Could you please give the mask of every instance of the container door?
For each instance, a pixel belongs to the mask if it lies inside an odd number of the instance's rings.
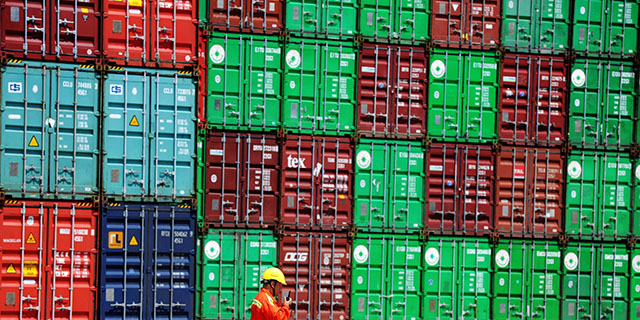
[[[497,46],[500,41],[500,22],[501,18],[500,9],[500,0],[484,0],[480,1],[476,0],[469,0],[465,5],[469,6],[467,10],[470,12],[469,19],[466,31],[467,40],[473,48],[477,47],[484,48]]]
[[[390,312],[386,304],[387,299],[385,297],[390,289],[388,288],[390,281],[387,269],[388,241],[384,238],[375,238],[371,235],[365,235],[363,234],[354,239],[353,246],[352,280],[351,301],[351,318],[355,320],[376,319],[387,319]]]
[[[254,37],[248,37],[245,42],[245,59],[244,64],[246,68],[243,75],[246,86],[247,99],[244,103],[244,109],[241,111],[244,117],[242,123],[252,129],[263,131],[275,130],[280,127],[281,100],[282,101],[281,93],[282,79],[283,75],[282,70],[282,48],[280,42],[273,37],[258,38]]]
[[[153,210],[147,210],[134,205],[124,205],[117,203],[109,203],[104,205],[102,216],[101,255],[101,293],[100,314],[103,319],[146,318],[145,309],[147,291],[144,288],[149,285],[146,278],[147,268],[153,268],[153,264],[149,265],[150,261],[145,257],[147,249],[153,248],[148,245],[148,225],[145,221],[145,215],[153,216]]]
[[[610,148],[618,150],[633,143],[633,116],[637,109],[638,91],[634,85],[636,73],[633,68],[629,63],[609,63],[602,66],[606,71],[603,81],[604,88],[606,88],[602,103],[604,107],[602,111],[601,126],[603,130],[601,144]]]
[[[318,306],[317,311],[314,315],[314,319],[347,319],[350,315],[350,284],[351,248],[351,239],[340,235],[332,234],[324,234],[316,238],[317,240],[313,250],[318,253],[315,264],[317,277],[314,291],[316,296],[315,301],[313,305]]]
[[[459,203],[458,207],[462,209],[462,215],[458,215],[457,225],[465,235],[487,233],[491,231],[493,226],[493,214],[494,156],[491,148],[479,146],[466,145],[457,149],[459,169],[458,177],[465,177],[458,180],[457,193]]]
[[[392,172],[387,171],[389,179],[388,184],[390,188],[388,197],[389,201],[387,211],[389,214],[387,221],[390,224],[385,227],[400,230],[418,229],[424,227],[423,211],[424,213],[424,155],[425,151],[419,143],[409,143],[403,144],[395,143],[389,146],[390,156],[390,165]]]
[[[589,108],[588,105],[599,105],[603,100],[601,88],[605,86],[602,82],[603,70],[599,65],[588,60],[578,60],[572,68],[571,79],[570,105],[569,109],[570,115],[568,139],[570,143],[581,145],[582,147],[598,145],[601,139],[600,120],[601,108]]]
[[[555,58],[549,59],[542,59],[535,59],[534,65],[536,70],[532,79],[535,84],[535,95],[529,95],[532,99],[532,104],[536,106],[536,112],[531,114],[531,137],[538,143],[542,145],[559,145],[565,140],[565,123],[566,111],[565,107],[566,87],[566,69],[564,60]]]
[[[152,109],[148,107],[149,87],[149,78],[146,73],[131,73],[126,70],[122,73],[110,73],[104,82],[105,116],[105,121],[103,130],[105,151],[104,162],[103,184],[105,193],[112,195],[121,195],[125,197],[140,197],[150,193],[148,163],[149,159],[148,117],[153,116],[147,112]]]
[[[606,24],[607,16],[606,18],[609,0],[599,1],[577,0],[574,5],[573,28],[573,48],[578,51],[599,54],[606,53],[607,46],[605,34],[607,30],[602,30],[607,28]]]
[[[434,33],[433,36],[433,40],[446,46],[457,46],[462,45],[464,37],[463,33],[466,22],[462,20],[469,14],[466,10],[467,1],[459,0],[435,0],[433,3],[433,14],[432,21]]]
[[[589,318],[593,318],[596,313],[596,303],[593,303],[597,298],[594,293],[597,284],[600,280],[596,270],[598,262],[596,248],[595,246],[586,244],[573,244],[568,247],[564,253],[562,273],[563,271],[562,306],[562,315],[561,319],[568,319],[575,320]]]
[[[640,211],[640,188],[637,187],[640,182],[640,163],[637,161],[633,162],[634,166],[634,176],[633,181],[634,185],[633,194],[634,212]],[[632,235],[636,235],[640,234],[640,215],[632,214],[630,222],[632,224],[631,229]]]
[[[52,159],[50,163],[53,174],[49,175],[50,192],[56,195],[63,194],[70,194],[74,197],[78,194],[90,195],[98,192],[98,170],[97,166],[99,150],[99,118],[99,84],[93,69],[71,68],[66,66],[52,70],[51,85],[51,106],[49,116],[47,120],[48,127],[53,131],[50,154]]]
[[[533,41],[538,44],[535,46],[540,49],[540,53],[559,53],[568,48],[569,42],[569,2],[564,0],[544,0],[540,2],[530,1],[536,3],[536,10],[539,16],[536,20],[535,25],[536,32],[533,37]],[[513,1],[517,3],[522,1]]]
[[[294,132],[313,133],[317,128],[317,108],[323,103],[321,96],[318,96],[320,85],[321,77],[324,73],[321,59],[327,49],[327,45],[322,43],[311,40],[300,40],[302,41],[288,43],[285,47],[284,92],[283,120],[285,128],[293,130]]]
[[[24,198],[29,193],[42,197],[47,191],[47,181],[44,174],[49,172],[49,136],[46,132],[50,94],[48,89],[50,84],[50,74],[44,66],[39,66],[30,68],[25,63],[22,67],[7,67],[2,76],[3,87],[2,102],[1,118],[2,128],[0,157],[1,167],[1,181],[4,190],[18,191]]]
[[[422,272],[423,268],[422,259],[422,247],[419,241],[415,238],[411,238],[407,236],[393,236],[388,243],[388,258],[385,267],[389,269],[386,274],[388,283],[390,283],[389,291],[387,294],[387,303],[388,307],[387,316],[390,319],[421,319],[420,304],[420,295],[422,291]]]
[[[450,233],[459,229],[456,213],[459,205],[458,196],[458,192],[459,180],[463,179],[459,174],[458,156],[460,149],[456,146],[451,146],[444,144],[432,144],[429,148],[427,154],[426,203],[425,224],[429,230],[438,233]]]
[[[319,200],[316,210],[314,224],[321,226],[323,230],[328,228],[339,229],[346,229],[351,225],[352,217],[352,165],[353,151],[349,139],[345,138],[322,138],[315,141],[316,148],[319,159],[313,164],[318,183],[314,184],[315,198]]]
[[[527,228],[527,232],[535,237],[549,237],[559,234],[562,230],[560,223],[563,212],[563,190],[565,165],[562,155],[557,150],[547,149],[532,149],[531,152],[530,162],[527,168],[529,168],[531,181],[528,185],[532,188],[530,198],[531,215],[526,222],[531,225]]]
[[[458,319],[457,302],[459,298],[459,293],[457,283],[459,277],[458,270],[459,258],[456,253],[459,245],[458,241],[445,238],[432,237],[426,244],[424,257],[425,261],[425,268],[423,288],[424,295],[423,308],[423,317],[427,318],[446,319]]]
[[[0,287],[0,296],[2,307],[0,311],[0,316],[15,319],[41,319],[45,317],[45,298],[43,294],[48,288],[45,283],[46,276],[45,271],[46,264],[45,257],[48,251],[46,247],[48,210],[41,204],[34,206],[29,206],[25,203],[12,200],[6,200],[0,216],[2,247],[0,279],[2,283]]]
[[[191,64],[196,62],[197,56],[196,48],[197,36],[196,7],[195,0],[164,0],[150,3],[152,32],[150,32],[150,42],[152,43],[150,55],[154,61],[159,62],[166,66],[170,66],[174,67],[178,64]]]
[[[396,114],[389,120],[394,122],[394,133],[401,137],[409,137],[414,138],[423,137],[426,133],[426,125],[425,121],[427,112],[426,106],[427,92],[426,93],[427,77],[427,63],[426,52],[412,48],[399,48],[396,52],[394,59],[394,82],[390,84],[392,90],[395,94],[393,97]],[[426,25],[427,21],[425,21],[421,26]]]
[[[205,172],[205,192],[204,217],[206,222],[221,225],[232,222],[239,223],[239,219],[242,218],[240,207],[242,201],[241,190],[242,169],[243,155],[245,151],[243,147],[243,142],[240,135],[234,135],[226,133],[218,133],[207,137]]]
[[[490,311],[491,265],[492,250],[488,242],[481,240],[463,240],[458,249],[457,255],[460,262],[459,267],[459,288],[460,296],[458,302],[458,310],[460,319],[490,319],[489,309]]]
[[[246,16],[244,19],[245,24],[244,27],[248,29],[247,32],[256,33],[275,33],[283,29],[283,18],[282,16],[284,0],[263,0],[261,1],[246,1],[245,4],[246,8],[244,12]]]
[[[497,204],[495,210],[495,225],[497,232],[512,235],[524,235],[526,232],[525,225],[527,218],[531,215],[528,203],[528,184],[530,180],[529,176],[532,174],[528,168],[530,155],[526,150],[512,149],[504,149],[497,155],[497,179],[496,188]]]
[[[249,135],[244,142],[243,140],[245,153],[243,174],[242,189],[245,190],[243,197],[242,212],[247,215],[240,219],[248,222],[259,223],[260,225],[269,224],[276,224],[278,216],[278,200],[281,191],[279,187],[280,181],[279,146],[274,136],[258,135]]]
[[[640,319],[640,250],[636,249],[631,251],[630,258],[629,262],[631,266],[630,275],[630,293],[629,298],[630,306],[629,319],[636,320]]]
[[[243,25],[244,13],[243,13],[245,9],[243,0],[224,0],[208,1],[210,10],[209,23],[217,30],[225,30],[230,29],[236,31],[240,31]]]
[[[115,0],[108,0],[104,2],[103,15],[105,57],[117,60],[124,60],[125,64],[143,65],[152,60],[153,56],[150,50],[150,45],[151,23],[154,22],[150,14],[150,5],[148,1],[136,0],[129,0],[125,1]]]
[[[94,307],[97,303],[96,298],[96,242],[97,218],[89,203],[77,203],[69,207],[59,207],[57,203],[49,211],[49,222],[50,228],[48,242],[48,257],[47,261],[49,268],[47,279],[48,283],[46,292],[48,303],[46,314],[48,319],[94,319]]]
[[[599,271],[596,286],[598,289],[596,298],[598,310],[597,318],[602,319],[615,319],[626,318],[629,313],[628,307],[629,297],[629,254],[625,247],[620,245],[609,245],[605,244],[600,246],[598,260]]]
[[[295,1],[286,1],[286,25],[288,30],[296,34],[304,34],[315,35],[321,33],[324,21],[322,19],[324,0],[295,0]]]
[[[301,136],[290,136],[281,155],[281,162],[283,166],[282,181],[282,188],[283,196],[281,200],[282,214],[281,213],[282,222],[286,224],[291,224],[297,227],[303,227],[308,228],[316,225],[316,220],[314,216],[317,211],[315,208],[320,205],[321,201],[318,197],[317,189],[321,172],[316,168],[316,164],[321,165],[324,160],[318,152],[315,139]]]
[[[284,296],[290,292],[293,302],[290,304],[292,319],[316,319],[313,314],[319,305],[315,302],[320,284],[315,277],[315,265],[319,263],[317,254],[316,237],[310,233],[290,233],[284,235],[283,239],[280,245],[280,253],[279,263],[285,276],[285,279],[288,285],[283,287],[282,291]]]
[[[527,283],[529,250],[525,242],[519,241],[502,241],[495,247],[494,264],[495,271],[493,282],[493,292],[494,296],[492,300],[492,319],[503,320],[517,318],[524,319],[528,309],[527,300],[530,284]]]
[[[565,226],[565,231],[568,235],[578,237],[595,237],[598,231],[596,225],[599,220],[598,216],[599,208],[598,199],[600,198],[599,189],[600,182],[602,158],[602,154],[591,152],[574,152],[568,156],[567,175],[567,186]]]
[[[618,238],[625,237],[630,234],[631,200],[631,192],[633,184],[632,179],[632,165],[629,158],[620,153],[616,154],[612,154],[606,153],[602,159],[602,165],[600,183],[601,190],[599,195],[602,202],[599,205],[599,211],[601,215],[598,220],[597,228],[603,237],[612,238]]]
[[[609,1],[608,16],[607,41],[608,45],[607,49],[609,53],[629,56],[637,52],[638,30],[640,26],[640,19],[634,17],[640,16],[640,3],[637,1],[617,1]]]
[[[100,54],[100,39],[102,30],[99,29],[100,23],[101,5],[101,1],[95,0],[86,1],[70,0],[55,0],[51,2],[51,7],[46,9],[51,13],[50,21],[53,27],[50,33],[54,38],[50,40],[51,46],[50,53],[55,54],[57,58],[64,56],[72,57],[74,61],[81,57],[98,59]]]
[[[145,260],[150,265],[145,269],[146,283],[143,291],[147,300],[145,309],[146,317],[155,319],[162,318],[170,319],[175,318],[190,319],[194,318],[195,249],[194,233],[195,229],[195,220],[190,210],[181,206],[159,206],[146,212],[146,228],[149,240],[145,244]]]
[[[322,64],[321,75],[319,75],[319,92],[318,96],[321,100],[316,102],[317,107],[316,123],[314,127],[319,129],[323,135],[330,134],[344,135],[355,131],[355,120],[353,115],[355,111],[356,102],[357,62],[357,51],[352,47],[343,45],[343,43],[331,43],[318,50]]]
[[[155,199],[162,198],[174,200],[178,198],[188,198],[195,194],[194,185],[194,160],[196,127],[195,123],[196,111],[196,87],[192,78],[180,76],[176,71],[169,74],[163,74],[157,73],[150,77],[151,88],[150,115],[150,132],[155,134],[150,141],[150,183],[149,192]]]
[[[538,5],[538,1],[528,0],[503,0],[503,10],[502,37],[501,42],[504,47],[519,52],[526,50],[535,51],[537,39],[535,35],[536,21],[537,23],[536,14]],[[561,0],[557,2],[563,2]]]
[[[253,299],[261,289],[260,280],[262,275],[266,269],[277,264],[277,239],[269,234],[251,234],[244,238],[241,248],[241,259],[246,263],[242,266],[245,273],[240,275],[241,281],[238,288],[244,288],[241,295],[238,296],[239,299],[237,305],[240,312],[238,317],[246,319],[251,317],[250,312],[251,306]]]
[[[372,140],[367,140],[363,139],[356,147],[355,183],[360,187],[355,189],[354,225],[368,230],[386,228],[388,224],[387,220],[389,215],[388,198],[388,174],[391,169],[390,156],[392,146],[386,143],[377,143]]]
[[[414,42],[423,42],[430,38],[430,30],[429,26],[430,14],[430,5],[428,0],[420,0],[416,1],[408,0],[396,1],[397,6],[396,10],[394,26],[394,34],[402,40],[410,40],[410,44],[414,44]]]
[[[525,254],[529,256],[529,264],[525,273],[532,277],[527,280],[527,285],[530,289],[530,297],[527,304],[531,319],[561,319],[560,314],[560,288],[561,252],[559,247],[549,242],[533,242],[527,249]]]
[[[359,56],[360,60],[359,81],[359,92],[357,128],[359,133],[360,132],[375,136],[391,134],[393,129],[392,125],[395,121],[392,92],[394,85],[394,81],[393,74],[395,70],[393,65],[395,60],[396,49],[389,46],[384,46],[380,45],[370,46],[365,46],[361,50]]]
[[[384,38],[391,39],[393,32],[395,18],[394,18],[396,7],[395,2],[388,0],[363,0],[360,4],[360,11],[359,28],[360,32],[364,37],[375,38]]]
[[[47,27],[49,17],[45,12],[52,11],[46,0],[27,1],[15,0],[13,1],[6,1],[0,10],[2,19],[2,25],[3,33],[1,37],[3,45],[3,50],[10,52],[15,52],[17,56],[22,56],[33,55],[34,58],[43,58],[47,52],[47,34],[49,31]]]
[[[354,0],[326,0],[326,7],[323,12],[324,17],[322,21],[323,23],[322,29],[323,33],[327,34],[332,38],[342,38],[355,36],[358,32],[357,26],[358,6],[358,2]]]
[[[207,123],[215,127],[226,128],[230,129],[243,124],[244,110],[244,102],[242,98],[244,95],[244,64],[245,42],[242,37],[238,38],[233,38],[226,35],[223,37],[213,37],[209,38],[208,68],[207,73],[208,77],[207,86]]]
[[[462,133],[465,139],[479,142],[490,140],[496,138],[496,125],[498,82],[498,76],[499,72],[497,59],[491,55],[481,54],[483,55],[469,55],[464,57],[466,63],[465,68],[466,70],[465,83],[464,87],[466,91],[463,102],[459,114],[462,118],[459,124],[463,129]]]
[[[427,126],[430,137],[438,141],[452,140],[456,141],[462,138],[464,128],[460,128],[461,121],[459,111],[464,94],[465,78],[465,65],[463,56],[447,51],[437,51],[431,54],[431,60],[430,69],[431,73],[429,85],[429,122]]]

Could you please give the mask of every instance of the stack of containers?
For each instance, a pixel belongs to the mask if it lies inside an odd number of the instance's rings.
[[[3,304],[0,308],[0,317],[17,319],[82,319],[194,317],[194,293],[196,212],[190,208],[195,199],[196,80],[193,76],[198,57],[196,43],[196,6],[190,1],[47,1],[4,1],[0,4],[2,56],[0,163],[0,193],[3,204],[0,210],[1,239],[0,260]]]

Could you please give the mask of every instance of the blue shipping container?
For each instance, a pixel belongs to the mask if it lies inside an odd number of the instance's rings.
[[[106,203],[103,207],[101,224],[100,297],[100,319],[194,319],[195,281],[195,241],[196,223],[195,212],[187,205],[162,205],[115,203]]]
[[[183,71],[127,68],[116,67],[109,70],[104,81],[104,111],[105,115],[104,136],[103,192],[110,198],[136,201],[145,200],[175,200],[181,198],[190,198],[195,196],[195,170],[196,116],[196,79],[189,73]]]
[[[0,190],[17,197],[32,198],[67,198],[80,199],[98,193],[99,119],[99,82],[98,75],[92,66],[13,60],[9,60],[8,64],[2,68],[0,122],[2,133],[0,137]]]

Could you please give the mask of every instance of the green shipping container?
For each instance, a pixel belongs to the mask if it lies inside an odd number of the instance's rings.
[[[559,246],[553,243],[544,241],[501,240],[494,249],[494,268],[495,272],[493,280],[492,303],[492,319],[498,320],[507,319],[560,319],[561,253]]]
[[[629,294],[630,302],[630,315],[629,319],[634,320],[640,320],[640,249],[636,248],[631,251],[630,260],[631,265],[630,276],[630,296]]]
[[[622,238],[628,236],[631,232],[631,193],[634,182],[632,174],[632,164],[629,156],[623,153],[610,153],[587,151],[574,151],[568,156],[567,175],[565,233],[571,237],[585,239]]]
[[[502,42],[503,46],[509,51],[529,53],[561,53],[568,48],[569,42],[569,0],[503,0],[503,7]]]
[[[563,287],[562,291],[563,299],[561,319],[627,319],[629,303],[629,254],[624,246],[612,244],[569,243],[564,253],[563,264]]]
[[[252,301],[261,288],[260,279],[265,270],[278,264],[277,243],[273,233],[268,231],[254,230],[210,229],[207,234],[202,235],[198,242],[198,252],[199,256],[198,265],[198,316],[202,319],[249,319]]]
[[[348,135],[355,131],[355,115],[357,72],[357,51],[354,47],[352,42],[327,41],[291,38],[285,45],[284,88],[283,121],[286,130],[295,134]]]
[[[431,1],[427,0],[360,0],[360,6],[359,29],[362,36],[368,38],[375,38],[376,41],[389,42],[400,42],[415,45],[419,42],[425,42],[430,39],[430,31],[429,27],[431,10],[430,5]]]
[[[417,236],[398,235],[358,234],[353,241],[352,277],[351,294],[351,320],[378,319],[398,319],[415,320],[424,318],[419,308],[422,289],[422,274],[423,270],[422,255],[423,245]]]
[[[424,226],[425,182],[425,167],[424,160],[425,148],[419,143],[413,142],[363,139],[356,146],[355,189],[355,204],[353,214],[354,226],[360,229],[371,231],[393,230],[399,232],[417,231]]]
[[[276,131],[280,126],[282,67],[282,45],[277,37],[236,34],[216,34],[209,37],[207,105],[207,121],[209,126],[217,129],[236,130]]]
[[[582,148],[593,147],[601,147],[618,150],[630,146],[633,142],[634,119],[638,101],[638,92],[635,81],[636,73],[631,62],[580,59],[572,66],[570,96],[569,142]]]
[[[423,313],[424,319],[491,319],[490,312],[490,303],[492,255],[492,249],[487,239],[440,237],[431,237],[427,242],[424,255],[425,263]]]
[[[358,9],[357,0],[290,0],[286,2],[286,29],[296,35],[308,35],[312,37],[322,37],[336,39],[341,39],[353,37],[357,34],[357,22]]]
[[[498,60],[494,54],[468,51],[444,50],[434,50],[430,57],[430,69],[428,111],[429,116],[428,129],[429,137],[436,141],[473,142],[477,143],[496,140],[497,130],[496,124],[498,107]]]
[[[574,5],[572,46],[574,50],[591,55],[606,56],[628,56],[638,52],[638,33],[640,17],[639,6],[640,0],[604,0],[600,1],[582,0],[576,0]]]

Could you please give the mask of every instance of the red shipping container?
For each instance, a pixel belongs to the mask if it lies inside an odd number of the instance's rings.
[[[278,33],[283,29],[283,24],[282,20],[284,1],[280,0],[259,1],[249,0],[207,0],[209,3],[209,23],[214,30],[225,31],[249,33],[271,34]]]
[[[543,237],[547,238],[559,235],[562,231],[561,219],[563,212],[564,158],[559,150],[543,148],[503,147],[498,154],[497,163],[497,170],[496,193],[497,201],[494,218],[497,232],[513,237]]]
[[[290,307],[292,319],[349,319],[350,295],[350,272],[351,244],[346,234],[326,233],[286,232],[280,237],[280,265],[285,275],[285,279],[288,285],[283,287],[282,292],[286,294],[290,291],[293,302]]]
[[[501,0],[484,0],[480,1],[468,0],[434,0],[432,10],[432,40],[436,45],[451,48],[462,48],[485,49],[497,47],[500,41],[500,28]]]
[[[0,210],[0,269],[0,296],[3,302],[0,311],[0,319],[93,319],[96,302],[96,280],[97,256],[96,237],[98,211],[94,210],[92,203],[7,200]]]
[[[274,135],[242,133],[231,133],[220,132],[210,134],[207,138],[206,145],[204,218],[206,223],[214,227],[260,227],[266,225],[273,225],[277,223],[280,169],[279,162],[279,146]]]
[[[14,58],[41,59],[81,63],[86,62],[97,63],[100,58],[100,40],[102,36],[100,25],[101,1],[95,0],[54,0],[44,1],[22,0],[3,0],[0,6],[0,49],[6,55]]]
[[[197,49],[197,33],[198,29],[197,10],[197,4],[191,0],[163,0],[155,1],[131,0],[105,0],[103,17],[104,37],[104,58],[109,62],[114,62],[119,65],[173,68],[197,63],[198,54]]]
[[[348,138],[288,135],[281,154],[283,171],[281,178],[281,189],[282,193],[281,204],[281,222],[285,225],[298,229],[319,228],[323,230],[332,229],[342,229],[351,227],[353,167],[352,166],[353,148]]]
[[[492,231],[494,205],[493,196],[495,155],[491,146],[467,144],[432,144],[427,153],[427,207],[426,220],[427,230],[435,234],[449,234],[470,235],[485,234]]]
[[[500,112],[499,139],[507,144],[526,145],[539,145],[544,146],[561,145],[565,140],[565,122],[567,111],[564,103],[567,89],[566,84],[566,67],[563,57],[558,57],[508,54],[503,57],[501,75]]]
[[[421,139],[426,133],[426,117],[427,105],[426,96],[427,68],[428,60],[427,53],[424,49],[416,47],[366,44],[360,51],[359,90],[359,102],[357,126],[357,131],[367,137]]]

